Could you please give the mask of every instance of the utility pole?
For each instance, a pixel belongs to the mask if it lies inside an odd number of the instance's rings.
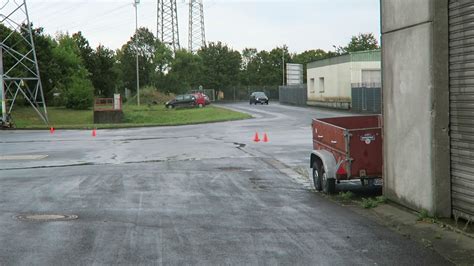
[[[203,2],[202,0],[190,0],[189,5],[189,23],[188,48],[189,52],[194,53],[206,44],[204,19]]]
[[[169,47],[175,52],[180,49],[179,32],[177,11],[177,7],[176,0],[157,0],[157,36],[158,40]]]
[[[137,105],[140,106],[140,91],[139,72],[139,58],[138,39],[138,5],[140,2],[140,0],[135,0],[135,4],[134,5],[135,9],[136,25],[136,30],[135,35],[136,41],[135,39],[136,51],[136,78],[137,96]]]
[[[15,1],[6,1],[1,8],[0,23],[11,31],[0,39],[0,93],[2,105],[2,124],[7,127],[12,125],[11,114],[18,97],[22,97],[36,112],[46,125],[49,123],[38,63],[26,0],[19,0]]]

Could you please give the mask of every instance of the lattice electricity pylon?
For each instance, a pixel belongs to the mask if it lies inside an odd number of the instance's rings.
[[[157,23],[157,36],[158,40],[172,48],[174,52],[180,48],[179,33],[178,23],[177,6],[176,0],[158,0]]]
[[[189,25],[188,48],[190,52],[195,52],[205,45],[206,42],[205,37],[204,14],[203,9],[203,0],[190,0],[189,5]]]
[[[27,8],[26,0],[0,0],[0,95],[2,103],[2,117],[0,126],[11,126],[11,115],[14,105],[19,99],[23,99],[30,104],[45,123],[48,124],[48,116],[42,86],[32,31]]]

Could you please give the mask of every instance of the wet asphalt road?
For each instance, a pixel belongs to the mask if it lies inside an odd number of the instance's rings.
[[[424,264],[428,265],[445,265],[449,263],[430,250],[330,201],[309,190],[311,182],[303,176],[308,173],[308,158],[311,147],[310,118],[347,115],[332,111],[284,106],[273,104],[269,106],[251,106],[241,103],[226,106],[250,113],[256,118],[243,121],[191,126],[114,130],[99,130],[97,138],[92,138],[89,131],[57,131],[53,136],[44,131],[0,131],[0,156],[27,155],[48,155],[45,159],[0,160],[0,261],[1,265],[134,264],[150,265],[227,264],[367,265],[371,264],[394,265]],[[79,219],[71,221],[49,222],[18,221],[13,217],[24,214],[57,214],[78,214]],[[256,130],[268,133],[270,143],[253,143],[252,138]]]

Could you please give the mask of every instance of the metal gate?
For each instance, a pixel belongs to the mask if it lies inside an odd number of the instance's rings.
[[[356,113],[368,113],[381,114],[381,84],[352,84],[351,97],[352,104],[351,105],[351,110]]]
[[[453,214],[456,216],[465,218],[469,220],[474,220],[474,1],[470,0],[449,0],[449,49],[450,57],[449,61],[450,69],[450,113],[451,149],[452,202]]]
[[[280,86],[279,89],[279,101],[281,104],[285,104],[301,106],[306,106],[307,104],[307,86],[306,84],[303,84],[299,85],[294,85]]]

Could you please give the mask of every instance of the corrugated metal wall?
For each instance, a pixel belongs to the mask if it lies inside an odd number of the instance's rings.
[[[381,87],[354,86],[352,88],[352,102],[351,111],[358,113],[368,113],[381,114]]]
[[[302,85],[280,86],[279,89],[279,100],[281,104],[286,104],[302,106],[306,106],[308,98],[307,97],[308,91],[307,93],[307,88],[306,83]]]
[[[450,38],[449,42],[450,48],[450,102],[451,158],[452,194],[452,204],[454,215],[463,217],[467,219],[474,219],[474,1],[470,0],[450,0],[449,5],[449,22]]]

